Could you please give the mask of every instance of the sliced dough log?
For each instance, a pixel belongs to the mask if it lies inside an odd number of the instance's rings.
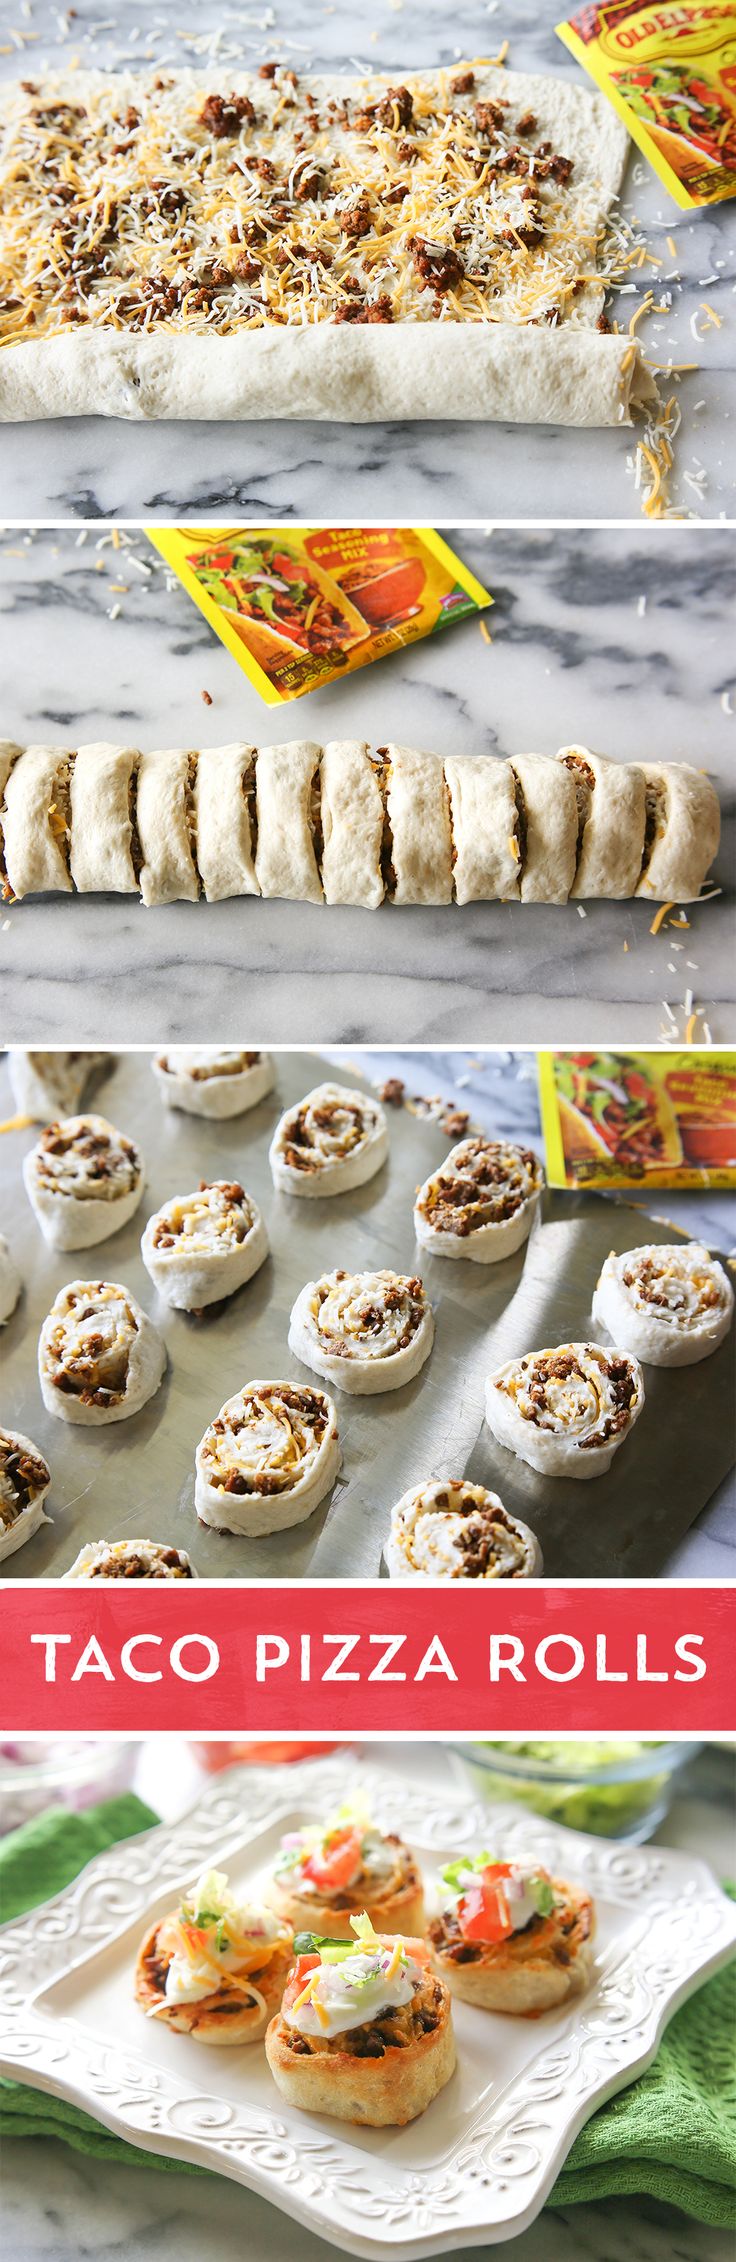
[[[438,904],[452,902],[452,845],[448,797],[441,760],[435,755],[392,743],[385,750],[387,761],[385,793],[392,844],[392,862],[395,875],[394,901],[398,904]]]
[[[80,892],[138,893],[138,885],[132,851],[133,831],[131,808],[134,773],[141,757],[136,749],[95,741],[76,750],[71,779],[71,871],[74,887]]]
[[[256,759],[256,791],[258,840],[255,869],[262,896],[321,902],[323,896],[312,831],[315,783],[318,779],[321,749],[315,742],[299,741],[259,748]]]
[[[330,904],[348,904],[372,909],[382,904],[384,893],[381,859],[384,824],[384,808],[378,780],[365,742],[333,741],[323,747],[320,769],[323,842],[322,877],[325,901]]]
[[[647,804],[647,835],[643,866],[636,893],[657,901],[689,901],[697,897],[720,843],[720,809],[717,794],[707,774],[690,766],[645,762],[643,766]]]
[[[71,891],[72,883],[67,863],[68,825],[63,823],[68,796],[71,752],[57,745],[34,744],[24,749],[11,768],[6,781],[3,820],[6,871],[12,891],[18,899],[29,893]]]
[[[636,892],[644,849],[645,823],[645,783],[643,770],[636,764],[616,764],[582,746],[574,745],[560,749],[557,758],[572,776],[578,803],[578,842],[577,867],[571,891],[573,897],[628,899]]]
[[[183,749],[155,750],[141,756],[138,772],[137,801],[137,824],[142,860],[139,889],[145,905],[169,903],[178,900],[198,900],[200,890],[192,843],[194,782],[196,774],[196,756]]]
[[[521,900],[525,902],[566,903],[569,897],[575,875],[578,829],[576,791],[570,773],[550,759],[535,752],[513,757],[511,768],[517,784],[521,801]]]
[[[254,746],[239,742],[198,752],[194,802],[195,809],[197,866],[207,901],[214,901],[236,896],[260,894],[253,854],[255,803],[255,766],[256,750]]]
[[[520,862],[516,835],[517,811],[513,772],[509,763],[481,757],[463,756],[446,758],[443,771],[449,794],[454,857],[454,885],[456,902],[461,905],[473,901],[518,899],[520,888]]]

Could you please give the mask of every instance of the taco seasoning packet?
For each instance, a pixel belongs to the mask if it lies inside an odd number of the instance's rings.
[[[685,210],[736,196],[736,0],[678,0],[646,6],[639,0],[602,0],[602,5],[587,5],[556,28],[558,35],[614,105],[633,138],[677,204]]]
[[[704,1052],[544,1052],[539,1055],[540,1100],[549,1184],[560,1187],[736,1187],[736,1052]]]
[[[494,601],[438,534],[427,528],[218,528],[146,528],[148,535],[266,703],[288,702],[404,645],[445,629],[457,620],[482,611]]]

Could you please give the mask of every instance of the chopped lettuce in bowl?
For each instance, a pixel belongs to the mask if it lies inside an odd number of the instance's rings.
[[[641,1739],[519,1740],[504,1738],[455,1743],[450,1747],[456,1772],[473,1793],[493,1802],[517,1801],[543,1817],[579,1831],[632,1842],[642,1842],[653,1834],[667,1811],[679,1771],[701,1748],[693,1743]]]

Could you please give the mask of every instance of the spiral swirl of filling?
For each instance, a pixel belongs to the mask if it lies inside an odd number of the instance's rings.
[[[113,1542],[99,1541],[85,1546],[65,1576],[64,1583],[89,1582],[141,1578],[167,1582],[184,1579],[190,1580],[195,1576],[190,1559],[185,1550],[144,1539]]]
[[[435,1233],[450,1234],[466,1239],[484,1227],[499,1226],[515,1218],[524,1205],[538,1198],[544,1186],[544,1172],[535,1152],[510,1143],[473,1137],[456,1144],[442,1169],[424,1183],[418,1195],[415,1215]]]
[[[308,1305],[311,1331],[319,1348],[331,1357],[347,1361],[357,1359],[375,1362],[391,1359],[411,1345],[428,1316],[429,1308],[421,1279],[401,1276],[388,1270],[353,1274],[339,1270],[316,1281]]]
[[[100,1115],[82,1115],[50,1124],[42,1133],[30,1158],[38,1188],[55,1197],[82,1201],[93,1200],[113,1202],[133,1192],[142,1179],[143,1165],[139,1148]]]
[[[157,1056],[156,1066],[161,1074],[188,1078],[196,1084],[218,1078],[240,1075],[258,1065],[262,1058],[261,1052],[230,1048],[184,1047],[171,1048]]]
[[[196,1193],[176,1198],[158,1213],[151,1237],[152,1246],[156,1251],[185,1253],[194,1256],[228,1252],[241,1246],[254,1227],[259,1215],[256,1205],[238,1182],[200,1182]]]
[[[310,1484],[327,1441],[336,1435],[334,1412],[326,1393],[281,1382],[261,1382],[249,1384],[225,1406],[207,1430],[198,1452],[198,1473],[210,1488],[225,1494],[267,1496],[291,1492],[298,1486]]]
[[[533,1576],[541,1569],[541,1552],[530,1528],[509,1514],[496,1494],[466,1480],[434,1480],[404,1495],[392,1512],[391,1532],[384,1551],[390,1577],[407,1580],[512,1579]]]
[[[624,1354],[593,1344],[571,1344],[526,1355],[491,1378],[496,1390],[511,1401],[517,1417],[530,1428],[548,1436],[562,1435],[584,1454],[624,1435],[643,1402],[643,1389],[637,1364]]]
[[[0,1429],[0,1534],[9,1533],[20,1518],[47,1491],[50,1484],[50,1470],[42,1456],[19,1434]]]
[[[39,1347],[39,1372],[44,1402],[52,1413],[67,1405],[67,1420],[114,1419],[139,1410],[160,1384],[167,1359],[162,1338],[134,1297],[119,1283],[104,1281],[73,1281],[61,1289],[43,1326]]]
[[[277,1129],[272,1148],[272,1164],[277,1181],[285,1173],[299,1177],[326,1177],[347,1163],[370,1163],[370,1175],[381,1165],[387,1146],[386,1125],[383,1109],[367,1095],[337,1085],[325,1084],[310,1091],[299,1105],[286,1112]]]
[[[724,1270],[701,1244],[693,1243],[686,1245],[647,1245],[618,1256],[612,1253],[606,1261],[596,1293],[600,1316],[606,1318],[604,1295],[609,1286],[617,1293],[617,1303],[622,1298],[632,1313],[656,1324],[656,1332],[667,1331],[676,1346],[677,1338],[702,1333],[708,1349],[730,1323],[734,1295]]]

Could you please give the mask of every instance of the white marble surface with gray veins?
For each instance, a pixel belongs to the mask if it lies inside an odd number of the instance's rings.
[[[473,515],[637,518],[641,504],[633,477],[632,432],[507,427],[458,422],[358,426],[266,420],[257,424],[134,424],[76,419],[0,429],[0,501],[5,512],[17,517],[172,516],[183,510],[209,518],[221,513],[380,518],[390,508],[408,521]],[[297,69],[402,71],[497,54],[508,40],[508,66],[591,84],[555,35],[562,0],[457,0],[450,12],[433,0],[373,0],[369,10],[349,0],[276,0],[272,6],[227,0],[119,0],[113,9],[85,0],[68,10],[60,0],[5,0],[0,79],[78,63],[107,69],[188,64],[213,72],[213,91],[221,90],[229,72],[274,57]],[[644,265],[613,308],[622,328],[651,283],[657,306],[638,329],[652,362],[697,365],[675,383],[683,416],[671,499],[679,510],[713,518],[733,510],[736,461],[736,365],[733,293],[736,286],[736,212],[733,203],[682,214],[633,146],[623,196],[623,213],[638,223],[657,263]]]
[[[700,1009],[696,1037],[728,1042],[734,1036],[734,834],[736,827],[736,674],[732,633],[736,564],[732,533],[720,528],[525,530],[454,527],[448,537],[495,596],[489,647],[471,619],[280,709],[268,709],[140,532],[129,549],[115,550],[105,530],[10,532],[0,538],[0,611],[5,658],[0,736],[79,743],[101,736],[150,747],[311,736],[400,740],[446,753],[510,754],[580,741],[625,760],[647,755],[705,765],[718,783],[725,834],[715,873],[723,893],[688,910],[689,927],[651,934],[652,906],[643,902],[556,907],[498,904],[364,911],[252,899],[147,909],[127,897],[26,899],[0,916],[5,1038],[21,1042],[230,1041],[246,1028],[252,1042],[640,1042],[683,1036],[691,1005]]]

